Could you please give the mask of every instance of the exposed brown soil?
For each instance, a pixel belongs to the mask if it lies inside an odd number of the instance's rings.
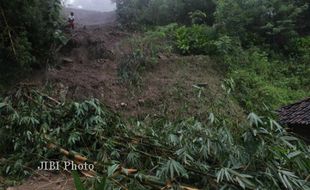
[[[59,57],[58,65],[54,68],[49,70],[46,74],[46,81],[58,87],[60,91],[65,91],[64,98],[79,100],[89,98],[101,98],[113,91],[117,82],[117,66],[114,62],[113,46],[120,40],[123,34],[116,32],[115,26],[111,25],[99,26],[90,26],[86,28],[81,28],[75,31],[73,38],[66,47],[64,47]]]
[[[51,173],[52,172],[47,172],[39,171],[41,172],[37,172],[30,177],[24,184],[20,186],[7,188],[7,190],[75,190],[73,179],[71,175],[63,173],[59,174]]]
[[[112,109],[126,116],[143,117],[150,115],[158,115],[165,116],[169,115],[175,117],[193,115],[192,112],[204,114],[209,109],[208,105],[202,105],[197,99],[197,93],[193,85],[201,83],[207,84],[204,94],[210,97],[208,103],[212,103],[213,99],[220,98],[221,72],[216,69],[219,66],[206,56],[196,56],[180,57],[172,55],[162,55],[154,67],[141,73],[141,80],[139,86],[134,86],[121,82],[118,72],[118,58],[125,52],[129,52],[128,47],[119,47],[123,45],[122,40],[126,39],[129,35],[119,31],[115,25],[109,24],[88,26],[80,28],[73,32],[73,36],[68,45],[60,51],[58,63],[56,67],[47,71],[45,81],[53,87],[52,93],[54,97],[63,101],[68,100],[82,100],[91,98],[95,98],[99,99]],[[180,110],[185,114],[176,115]],[[174,98],[179,95],[178,99]]]
[[[190,108],[184,111],[184,116],[189,115],[192,110],[203,112],[209,109],[206,105],[199,105],[193,85],[201,83],[208,83],[205,93],[210,97],[210,101],[213,101],[212,97],[216,97],[221,84],[220,72],[215,69],[216,67],[215,63],[206,56],[195,56],[183,57],[162,55],[157,64],[150,69],[141,74],[141,81],[138,86],[134,86],[121,82],[117,70],[119,62],[115,58],[116,55],[121,56],[122,51],[129,51],[124,47],[120,47],[120,42],[128,36],[119,30],[112,24],[104,24],[106,25],[90,26],[78,29],[73,33],[73,37],[68,44],[60,53],[57,66],[46,73],[46,81],[53,86],[53,90],[54,96],[63,101],[68,99],[81,100],[92,98],[98,98],[113,110],[121,113],[126,116],[144,117],[150,114],[166,116],[166,115],[179,116],[175,114],[180,112],[181,107],[186,105]],[[180,96],[178,100],[174,98]]]

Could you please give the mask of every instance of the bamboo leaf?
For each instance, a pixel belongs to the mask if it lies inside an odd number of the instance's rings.
[[[107,190],[107,178],[104,178],[100,179],[100,181],[97,186],[96,189],[99,190]]]
[[[119,164],[115,164],[111,166],[108,168],[108,177],[111,177],[115,172],[116,171],[119,169]]]
[[[77,172],[78,171],[72,171],[72,174],[74,179],[74,183],[77,190],[86,190],[84,187],[83,183],[82,183],[80,178]]]
[[[7,106],[7,104],[5,103],[0,103],[0,109],[1,109]]]

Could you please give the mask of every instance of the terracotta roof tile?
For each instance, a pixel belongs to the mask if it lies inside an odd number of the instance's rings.
[[[310,97],[307,98],[301,101],[285,106],[279,109],[278,112],[281,125],[282,124],[297,124],[310,125]]]

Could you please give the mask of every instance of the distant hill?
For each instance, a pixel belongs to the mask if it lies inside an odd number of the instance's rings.
[[[76,20],[76,23],[79,25],[94,25],[110,23],[114,22],[116,19],[116,15],[114,11],[108,12],[103,12],[80,9],[66,8],[65,8],[63,12],[63,14],[65,17],[66,18],[69,16],[70,12],[74,12]]]

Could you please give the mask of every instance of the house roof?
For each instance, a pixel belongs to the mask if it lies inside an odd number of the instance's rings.
[[[279,109],[278,111],[280,122],[281,124],[290,125],[288,124],[302,125],[310,125],[310,97],[307,98],[301,101],[285,106]]]

